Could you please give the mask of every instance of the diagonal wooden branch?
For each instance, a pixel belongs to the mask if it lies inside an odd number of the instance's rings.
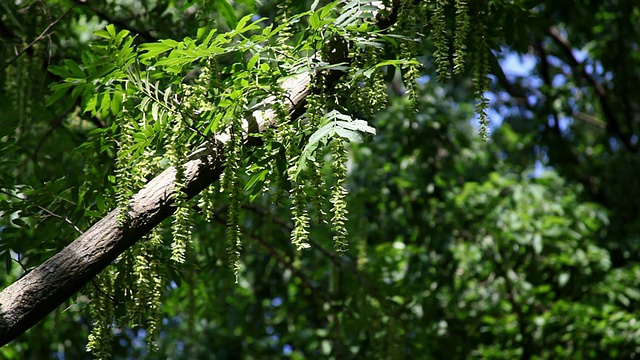
[[[20,279],[0,292],[0,346],[7,344],[42,319],[82,287],[132,245],[175,211],[172,196],[175,192],[175,168],[169,168],[152,180],[131,199],[130,222],[123,227],[118,227],[117,218],[120,209],[115,209],[57,254]],[[221,155],[226,139],[223,135],[216,138],[218,148],[213,151],[198,149],[184,166],[186,195],[191,198],[218,179],[223,169],[224,159]],[[288,100],[286,104],[292,119],[302,114],[304,102],[310,90],[311,72],[305,72],[286,79],[282,85]],[[275,112],[269,108],[276,100],[274,96],[262,102],[262,106],[255,111],[252,119],[247,119],[245,125],[247,132],[261,132],[275,123]],[[387,29],[396,22],[400,1],[393,0],[390,13],[384,17],[378,17],[376,21],[380,29]],[[337,70],[323,71],[322,80],[330,88],[343,73]],[[334,50],[327,60],[333,64],[348,62],[347,54]],[[252,142],[247,134],[245,141],[246,147],[255,146],[260,142]],[[326,44],[330,47],[336,44]]]
[[[0,346],[7,344],[42,319],[91,280],[95,276],[154,227],[174,212],[172,196],[176,191],[175,182],[176,168],[170,167],[152,180],[131,199],[130,221],[123,227],[118,227],[117,216],[120,209],[115,209],[107,215],[65,248],[32,271],[0,292]],[[202,151],[184,165],[186,192],[190,199],[219,178],[223,168],[224,160],[220,154],[226,139],[220,138],[218,142],[217,152]],[[289,100],[286,105],[293,118],[300,113],[305,99],[309,91],[310,73],[304,73],[289,78],[282,84]],[[262,107],[253,113],[253,119],[246,120],[246,128],[255,131],[262,131],[275,123],[275,112],[269,108],[276,99],[272,97],[263,102]],[[245,146],[256,146],[257,142],[251,142],[247,134]]]

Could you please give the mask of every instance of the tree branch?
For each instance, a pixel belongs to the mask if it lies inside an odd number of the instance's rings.
[[[42,40],[48,36],[48,31],[60,22],[64,17],[70,13],[72,9],[77,5],[73,4],[68,10],[57,19],[50,24],[41,34],[28,45],[24,48],[10,60],[0,69],[0,74],[5,70],[11,65],[25,52],[32,47],[38,42]]]
[[[153,228],[175,211],[174,202],[176,168],[170,167],[151,181],[131,198],[128,216],[129,222],[119,227],[117,219],[120,208],[113,210],[65,248],[23,277],[0,292],[0,346],[4,345],[34,325],[84,286],[96,275]],[[218,146],[213,153],[207,153],[184,164],[185,182],[185,192],[190,199],[218,179],[223,170],[224,160],[222,149],[227,141],[221,136],[218,140]],[[287,107],[293,118],[301,114],[304,101],[309,91],[310,75],[308,72],[287,79],[282,86],[292,101]],[[275,124],[276,119],[275,112],[267,108],[275,102],[275,97],[270,97],[262,103],[266,110],[258,109],[253,114],[254,119],[245,121],[245,127],[247,131],[250,123],[258,125],[256,130],[261,131]],[[250,147],[260,144],[248,135],[248,131],[245,134],[245,146]]]
[[[618,137],[627,148],[632,152],[636,152],[637,148],[633,143],[631,134],[624,132],[621,127],[609,102],[608,94],[602,83],[597,80],[590,74],[586,70],[573,54],[573,49],[570,42],[564,37],[560,33],[557,27],[553,26],[547,31],[551,37],[560,48],[564,54],[569,64],[582,78],[586,80],[595,91],[596,96],[598,99],[603,113],[607,123],[607,129]]]
[[[95,276],[142,237],[175,211],[174,203],[176,168],[170,167],[153,179],[130,200],[126,225],[119,225],[117,220],[120,208],[113,210],[65,248],[29,273],[0,292],[0,346],[4,345],[34,325],[88,283]],[[223,150],[229,138],[225,136],[217,136],[215,144],[207,143],[214,151],[209,151],[206,146],[195,151],[184,166],[183,190],[189,200],[219,178],[224,168]],[[250,133],[261,132],[277,123],[275,111],[269,108],[277,101],[276,96],[270,96],[262,102],[244,123],[244,146],[248,148],[261,145],[260,139]],[[305,100],[310,91],[312,72],[306,72],[286,78],[282,86],[289,101],[284,104],[293,120],[303,114]],[[344,74],[338,70],[325,70],[322,74],[325,85],[329,88]],[[344,54],[334,53],[332,59],[326,59],[331,63],[349,62],[349,58],[338,58]],[[389,16],[388,21],[393,22],[396,16]],[[399,7],[393,6],[392,15],[397,11]],[[385,29],[390,25],[386,24],[381,27]],[[400,1],[394,0],[395,6]]]
[[[522,105],[528,110],[535,114],[539,112],[538,108],[529,102],[525,90],[508,80],[502,71],[493,71],[497,76],[498,81],[504,90],[508,93],[510,97],[519,99],[518,104]],[[563,156],[567,159],[569,163],[579,168],[582,164],[580,159],[562,134],[559,125],[559,119],[555,110],[548,104],[543,104],[547,107],[547,111],[553,114],[555,124],[553,135],[557,137],[558,142],[564,149],[560,152],[556,152],[557,156]],[[591,174],[583,174],[573,173],[576,178],[585,188],[594,200],[604,205],[608,205],[608,201],[605,196],[598,187]],[[540,60],[540,74],[543,81],[548,88],[552,87],[547,54],[540,42],[535,47],[536,52]],[[574,116],[578,119],[587,122],[600,128],[605,128],[605,123],[586,114],[578,112]],[[555,98],[552,94],[542,94],[547,97],[547,103],[552,103]]]

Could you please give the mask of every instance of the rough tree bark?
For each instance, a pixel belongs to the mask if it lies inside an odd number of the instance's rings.
[[[117,218],[120,208],[113,210],[65,248],[17,281],[0,292],[0,346],[3,346],[33,326],[85,285],[95,276],[154,227],[174,212],[172,196],[176,191],[175,182],[176,169],[172,166],[156,177],[132,197],[128,223],[124,226],[118,226]],[[192,198],[219,178],[223,168],[224,160],[220,154],[226,139],[221,136],[217,138],[218,151],[206,151],[184,164],[186,183],[185,191],[188,197]],[[309,88],[310,76],[308,72],[285,80],[283,88],[288,95],[288,111],[295,118],[300,112]],[[274,123],[276,114],[267,107],[273,104],[275,98],[269,98],[262,102],[260,108],[253,113],[253,119],[246,121],[247,135],[251,131],[262,131]],[[245,146],[254,146],[258,144],[245,135]]]

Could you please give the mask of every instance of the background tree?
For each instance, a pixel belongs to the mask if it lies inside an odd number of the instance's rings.
[[[637,160],[633,91],[638,9],[630,2],[499,2],[432,1],[386,17],[353,17],[362,30],[349,28],[348,16],[377,12],[360,1],[337,4],[340,11],[302,15],[312,3],[194,2],[115,2],[98,5],[64,1],[3,3],[0,32],[7,58],[0,74],[4,87],[0,127],[2,227],[0,249],[7,272],[0,277],[7,286],[52,256],[161,170],[186,160],[196,145],[210,136],[219,108],[231,109],[241,94],[251,107],[267,95],[279,96],[276,78],[293,72],[326,44],[323,60],[350,54],[344,64],[312,63],[322,79],[313,83],[304,123],[281,122],[276,133],[266,133],[251,153],[236,146],[222,183],[226,195],[213,191],[189,203],[193,216],[180,211],[44,320],[0,350],[5,358],[84,358],[87,337],[96,356],[124,358],[407,358],[630,358],[636,354],[638,282],[634,165]],[[341,200],[341,169],[321,160],[332,154],[344,157],[339,142],[317,142],[319,123],[330,114],[368,120],[378,135],[347,147],[348,252],[333,251],[344,211],[332,219]],[[493,75],[492,94],[497,123],[491,141],[482,144],[471,122],[474,101],[489,84],[482,76],[489,66]],[[217,27],[218,34],[247,27],[242,36],[219,46],[223,54],[212,62],[194,62],[186,56]],[[243,247],[235,280],[225,236],[234,243],[241,228]],[[282,52],[268,53],[254,37],[271,22],[287,25],[261,41]],[[194,123],[165,121],[160,128],[139,128],[127,118],[157,122],[180,116]],[[235,108],[216,121],[233,137]],[[239,20],[250,13],[269,18],[253,28],[252,19]],[[189,109],[186,93],[202,102]],[[472,51],[475,62],[464,64],[465,50]],[[187,203],[179,196],[172,201],[186,209]],[[303,177],[291,170],[304,163]],[[417,55],[424,67],[406,60]],[[387,106],[379,91],[390,92]],[[448,81],[448,69],[461,73]],[[515,73],[514,63],[530,68]],[[187,144],[174,134],[189,134]],[[335,228],[323,223],[324,211]],[[178,239],[190,243],[184,253]],[[263,80],[252,88],[253,76]]]

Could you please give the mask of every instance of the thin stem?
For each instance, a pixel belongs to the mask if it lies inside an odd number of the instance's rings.
[[[49,215],[64,221],[74,228],[75,231],[82,235],[83,233],[72,221],[67,218],[60,215],[56,214],[42,206],[26,198],[22,198],[18,196],[5,191],[0,189],[0,193],[7,195],[16,199],[25,201],[35,206],[41,210]]]
[[[24,48],[14,57],[10,60],[0,69],[0,74],[16,61],[20,56],[37,43],[42,40],[49,36],[48,32],[63,19],[66,15],[70,13],[72,9],[77,5],[73,4],[68,10],[57,19],[50,24],[39,36],[28,45]]]

